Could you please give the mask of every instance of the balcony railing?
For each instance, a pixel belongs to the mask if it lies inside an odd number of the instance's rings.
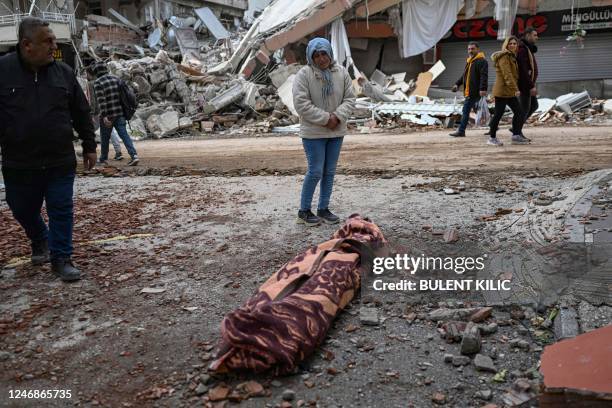
[[[35,16],[37,16],[51,23],[62,23],[70,25],[70,31],[72,35],[76,35],[76,23],[75,18],[73,14],[67,14],[48,12],[43,12]],[[0,15],[0,26],[4,26],[11,25],[18,26],[22,19],[29,16],[29,14],[14,14],[10,15]]]

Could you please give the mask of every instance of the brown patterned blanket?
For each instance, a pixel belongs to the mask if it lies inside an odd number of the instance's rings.
[[[222,322],[220,348],[217,358],[210,366],[211,370],[219,373],[231,371],[247,371],[260,372],[272,369],[277,375],[292,372],[300,362],[310,355],[323,340],[334,318],[353,298],[360,286],[361,271],[370,269],[374,253],[386,247],[386,240],[378,227],[369,220],[353,214],[340,229],[334,233],[332,239],[309,249],[292,259],[271,276],[243,306],[227,315]]]

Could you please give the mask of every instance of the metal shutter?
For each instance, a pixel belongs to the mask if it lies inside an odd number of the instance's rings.
[[[604,33],[600,34],[587,34],[583,49],[578,48],[575,42],[568,42],[565,37],[542,37],[538,43],[538,51],[536,55],[539,71],[538,83],[595,79],[612,79],[612,33]],[[465,43],[441,43],[441,59],[447,68],[435,82],[442,88],[450,88],[461,75],[465,66],[467,55],[467,42]],[[481,50],[485,52],[489,63],[489,90],[493,86],[495,79],[495,71],[490,56],[501,48],[502,42],[494,41],[480,42]],[[565,53],[561,56],[562,47],[567,47]]]

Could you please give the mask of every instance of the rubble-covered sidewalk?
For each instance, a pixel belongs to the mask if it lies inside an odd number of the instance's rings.
[[[443,294],[429,293],[380,298],[360,296],[335,322],[324,345],[292,376],[212,376],[205,370],[213,358],[222,316],[248,299],[270,273],[308,245],[328,239],[335,226],[305,230],[294,227],[294,201],[300,187],[295,175],[178,176],[171,167],[146,177],[121,171],[116,177],[91,176],[78,178],[75,227],[76,261],[88,275],[80,283],[68,287],[52,277],[47,267],[33,268],[28,262],[27,242],[3,202],[0,206],[3,228],[0,240],[2,270],[0,284],[3,300],[0,311],[2,382],[13,389],[72,389],[71,404],[114,406],[216,406],[241,401],[241,406],[333,406],[339,403],[375,407],[382,398],[391,406],[475,403],[480,404],[534,401],[542,381],[538,368],[539,357],[550,342],[610,324],[612,317],[610,304],[581,289],[540,305],[487,306],[487,301],[468,293]],[[337,191],[339,214],[358,212],[373,218],[398,250],[430,248],[442,245],[460,249],[478,243],[494,245],[533,249],[564,239],[608,240],[612,229],[608,222],[610,173],[563,169],[537,170],[532,166],[522,170],[397,172],[356,169],[354,175],[338,176]],[[475,321],[467,331],[468,319]]]

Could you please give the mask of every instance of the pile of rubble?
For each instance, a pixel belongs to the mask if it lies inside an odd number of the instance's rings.
[[[605,122],[612,114],[612,100],[600,100],[592,99],[587,91],[579,93],[572,93],[560,96],[556,100],[544,98],[538,99],[539,108],[528,121],[535,126],[539,125],[564,124],[568,123],[579,124],[589,124]]]
[[[230,34],[209,8],[194,9],[192,17],[173,17],[164,23],[158,22],[139,28],[117,13],[112,14],[120,23],[101,17],[90,16],[85,29],[91,41],[82,43],[83,57],[101,60],[100,56],[108,58],[109,71],[129,83],[138,95],[140,106],[128,129],[134,139],[159,138],[211,133],[233,135],[267,133],[299,133],[299,118],[293,106],[292,88],[295,75],[302,66],[297,63],[290,64],[280,55],[275,54],[265,58],[252,50],[255,24],[248,32],[238,27]],[[353,65],[353,87],[357,98],[355,110],[349,121],[349,128],[364,133],[403,129],[453,128],[461,117],[463,94],[435,87],[432,83],[446,68],[439,60],[432,68],[419,74],[417,78],[408,80],[405,73],[388,75],[377,69],[368,79]],[[592,101],[587,91],[565,95],[555,99],[539,99],[539,108],[529,120],[532,125],[563,123],[595,123],[606,120],[612,113],[612,101]],[[261,63],[252,69],[239,56],[251,55]],[[503,123],[510,123],[510,109],[502,119]],[[117,37],[123,41],[123,47],[116,44]],[[472,113],[471,122],[475,123],[476,115]]]

